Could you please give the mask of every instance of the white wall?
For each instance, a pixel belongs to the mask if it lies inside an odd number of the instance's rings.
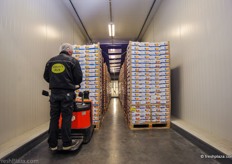
[[[162,0],[161,4],[148,29],[144,37],[143,41],[170,41],[171,53],[172,83],[172,114],[177,117],[188,123],[223,139],[232,140],[232,129],[231,131],[232,121],[231,117],[232,115],[232,76],[231,72],[232,68],[232,31],[232,9],[232,0]]]
[[[48,98],[41,95],[42,89],[48,89],[48,85],[43,79],[43,72],[47,60],[58,53],[58,49],[61,43],[66,42],[78,44],[83,44],[85,41],[77,26],[73,17],[68,11],[62,1],[58,0],[1,0],[0,4],[0,75],[1,79],[0,84],[0,144],[1,144],[12,138],[16,137],[48,121],[49,121],[49,107]]]

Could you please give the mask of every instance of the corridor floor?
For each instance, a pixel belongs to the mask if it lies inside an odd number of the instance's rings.
[[[23,160],[38,160],[38,163],[43,164],[51,164],[49,163],[61,164],[65,163],[70,164],[187,164],[217,164],[218,162],[212,159],[202,159],[201,156],[205,154],[202,150],[197,147],[177,133],[173,129],[163,130],[145,130],[133,131],[129,130],[124,118],[124,114],[119,101],[117,98],[112,98],[107,112],[104,117],[103,123],[100,130],[95,130],[92,140],[87,144],[83,145],[79,152],[68,152],[64,154],[51,152],[48,148],[47,141],[44,141],[30,151],[21,158]]]

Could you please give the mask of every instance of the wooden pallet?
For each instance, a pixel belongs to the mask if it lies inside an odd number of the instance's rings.
[[[101,126],[104,119],[104,116],[102,116],[102,117],[98,123],[94,124],[94,128],[97,130],[99,130]]]
[[[101,123],[102,122],[97,122],[99,123],[94,124],[94,128],[98,130],[100,129]]]
[[[168,123],[144,123],[140,124],[128,124],[129,128],[132,130],[142,130],[157,129],[168,129],[170,128],[170,124]]]

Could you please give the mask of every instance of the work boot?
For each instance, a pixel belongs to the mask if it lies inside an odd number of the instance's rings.
[[[56,147],[49,147],[51,151],[54,151],[58,149],[57,145]]]
[[[78,140],[72,140],[72,144],[69,146],[63,146],[63,150],[70,150],[79,144],[80,141]]]

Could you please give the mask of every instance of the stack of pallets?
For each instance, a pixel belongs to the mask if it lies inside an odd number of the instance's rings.
[[[111,97],[111,78],[109,73],[108,68],[105,62],[103,65],[103,78],[102,83],[103,89],[102,87],[103,93],[103,102],[102,100],[103,108],[103,113],[105,113],[108,109],[109,104]]]
[[[126,87],[127,91],[127,104],[126,111],[128,123],[131,129],[143,129],[160,128],[170,128],[170,63],[169,46],[169,42],[158,42],[154,43],[144,42],[130,42],[128,48],[126,59],[127,79],[127,83]]]
[[[88,91],[90,92],[89,96],[93,103],[93,112],[92,110],[93,116],[93,123],[97,129],[98,128],[99,128],[101,123],[102,117],[102,60],[103,62],[101,51],[99,44],[95,44],[91,45],[74,45],[73,57],[74,57],[79,61],[83,74],[83,81],[81,85],[80,91]]]

